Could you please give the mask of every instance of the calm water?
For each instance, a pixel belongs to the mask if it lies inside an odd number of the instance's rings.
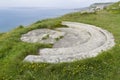
[[[34,8],[12,8],[8,9],[0,9],[0,32],[5,32],[10,30],[16,27],[16,26],[23,25],[27,25],[32,23],[36,21],[44,19],[49,18],[57,17],[62,15],[73,11],[74,10],[60,9],[48,9]]]

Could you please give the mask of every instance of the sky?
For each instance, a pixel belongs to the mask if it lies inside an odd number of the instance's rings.
[[[120,0],[0,0],[0,8],[3,7],[42,7],[57,8],[79,8],[86,7],[93,3],[104,2],[115,2],[120,1]]]

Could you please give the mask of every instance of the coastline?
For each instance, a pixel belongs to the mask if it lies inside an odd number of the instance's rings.
[[[66,15],[62,16],[58,18],[48,19],[36,22],[28,27],[19,27],[0,36],[0,66],[0,80],[40,80],[38,79],[45,80],[81,80],[79,79],[86,80],[90,80],[88,79],[95,80],[119,80],[120,78],[119,74],[120,66],[119,62],[120,62],[120,36],[119,37],[120,31],[120,13],[117,7],[120,2],[110,7],[109,8],[110,12],[107,10],[98,11],[96,14],[92,13],[85,13],[81,14],[80,12],[70,13]],[[54,46],[50,44],[31,43],[23,42],[20,39],[21,35],[25,34],[29,32],[37,29],[41,29],[45,28],[54,30],[55,28],[66,27],[59,24],[63,21],[66,21],[75,22],[93,25],[97,26],[112,33],[115,39],[115,46],[109,50],[106,51],[102,51],[98,56],[90,58],[79,60],[77,60],[73,62],[65,62],[56,64],[48,63],[41,63],[43,62],[37,63],[33,63],[23,62],[26,56],[31,55],[38,55],[38,51],[42,51],[38,49],[42,49],[43,54],[41,55],[44,56],[44,52],[43,48],[51,48]],[[95,41],[92,43],[96,45],[96,42],[98,42],[98,40],[96,40],[96,37],[106,42],[108,41],[107,36],[103,38],[92,31],[94,36]],[[113,6],[114,7],[116,7],[116,11],[118,11],[117,13],[112,13]],[[46,38],[44,34],[43,39],[44,40],[50,37],[48,36]],[[91,31],[88,27],[87,30]],[[74,31],[70,30],[70,31],[74,32],[78,31]],[[108,42],[109,45],[112,42]],[[93,47],[89,46],[87,47],[91,48]],[[70,40],[74,41],[75,40],[69,39]],[[100,43],[100,45],[105,43]],[[75,43],[77,42],[73,42],[73,44]],[[55,51],[55,55],[57,54]],[[80,30],[82,30],[81,27]],[[104,35],[103,32],[102,35]],[[35,39],[34,36],[33,39]],[[48,58],[50,58],[49,55]],[[87,38],[90,39],[92,38]],[[86,45],[85,48],[86,50]]]
[[[4,11],[0,14],[3,15],[5,14],[2,14],[3,12],[7,10],[9,11],[8,14],[10,11],[10,15],[6,14],[6,11],[5,13],[6,15],[2,17],[3,19],[1,22],[0,20],[0,26],[4,26],[3,29],[0,30],[0,33],[9,31],[19,26],[19,25],[28,26],[31,24],[41,20],[41,21],[44,20],[54,18],[60,17],[71,13],[77,12],[86,13],[86,12],[91,13],[97,11],[102,10],[106,7],[114,3],[97,3],[93,4],[88,7],[81,8],[69,9],[59,9],[49,8],[51,9],[45,8],[33,7],[29,8],[25,7],[27,8],[18,8],[20,7],[16,8],[17,7],[10,8],[0,9],[0,10]],[[11,19],[12,17],[15,18],[14,22],[11,21]],[[12,15],[16,15],[18,16],[14,16],[10,17]],[[7,16],[8,16],[6,19],[5,17]],[[5,18],[5,20],[4,21],[4,17]],[[38,14],[35,13],[37,12]]]
[[[46,19],[59,17],[66,14],[73,12],[74,12],[74,10],[68,9],[48,9],[34,8],[35,9],[31,8],[33,9],[29,8],[23,8],[25,9],[21,8],[20,9],[18,8],[11,8],[13,9],[8,9],[2,10],[2,13],[0,13],[2,16],[0,17],[4,19],[1,21],[0,22],[1,29],[0,32],[6,32],[11,30],[19,26],[20,25],[27,26],[40,20],[44,20]],[[11,22],[11,18],[14,18],[13,22],[12,20]],[[5,27],[2,27],[3,26]]]

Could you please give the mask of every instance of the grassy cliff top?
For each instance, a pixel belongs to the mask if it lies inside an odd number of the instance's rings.
[[[112,9],[113,8],[120,8],[120,0],[119,2],[112,4],[114,5],[108,6]]]
[[[118,13],[119,15],[120,11],[120,1],[108,7],[107,8],[108,11],[114,13]]]
[[[9,32],[2,34],[0,34],[0,80],[119,80],[120,78],[119,73],[120,75],[120,14],[114,14],[107,10],[103,10],[95,13],[86,13],[80,14],[82,13],[78,12],[67,14],[58,18],[42,20],[43,21],[39,21],[27,27],[20,26],[17,28]],[[29,43],[22,42],[20,39],[21,35],[35,29],[46,28],[52,29],[63,26],[59,23],[61,23],[61,21],[69,21],[85,23],[95,25],[107,30],[113,34],[115,38],[116,46],[111,49],[107,51],[101,53],[101,54],[94,58],[90,58],[69,63],[50,64],[46,63],[27,63],[23,62],[23,59],[28,55],[37,55],[38,49],[49,47],[53,47],[52,46],[51,44]],[[119,2],[111,6],[109,7],[112,7],[119,4]]]
[[[106,3],[95,3],[90,6],[97,6],[102,5],[107,6],[108,5],[115,4],[113,2],[110,2]]]

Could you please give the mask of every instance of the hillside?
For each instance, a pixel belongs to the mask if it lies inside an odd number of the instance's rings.
[[[107,2],[109,3],[96,3],[92,4],[88,7],[82,8],[78,9],[80,8],[76,9],[74,10],[78,10],[84,12],[94,12],[95,10],[99,11],[97,10],[102,10],[115,3],[111,2]]]
[[[112,13],[120,13],[120,2],[116,3],[108,7],[108,8],[106,9]]]
[[[119,80],[120,78],[119,73],[120,75],[120,14],[116,14],[112,13],[113,9],[114,6],[117,9],[113,10],[119,12],[119,2],[110,6],[105,10],[98,11],[94,13],[79,13],[81,12],[70,13],[62,16],[58,18],[42,20],[43,21],[38,21],[35,23],[27,27],[21,26],[20,26],[13,30],[9,32],[2,34],[0,34],[0,80]],[[107,30],[113,34],[114,36],[116,45],[111,49],[107,51],[103,52],[96,57],[79,60],[73,62],[65,63],[52,64],[48,63],[31,63],[23,62],[24,58],[28,55],[37,55],[39,49],[48,48],[50,48],[54,45],[50,44],[34,43],[30,43],[22,42],[20,39],[21,35],[26,33],[32,30],[45,28],[49,29],[53,29],[61,27],[67,27],[62,25],[61,24],[62,21],[67,21],[84,23],[94,25]]]
[[[108,6],[115,3],[111,2],[108,2],[110,3],[95,3],[90,6],[92,7],[103,6]]]

